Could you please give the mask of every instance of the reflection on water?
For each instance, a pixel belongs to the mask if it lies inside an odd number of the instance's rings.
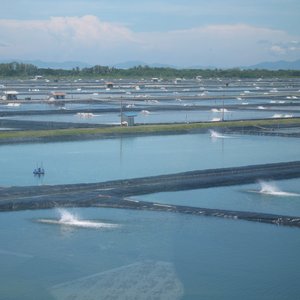
[[[168,299],[172,300],[181,299],[183,292],[183,286],[178,277],[173,264],[171,263],[159,261],[143,261],[114,269],[104,272],[94,274],[80,278],[76,280],[57,285],[51,288],[51,292],[56,300],[65,300],[69,299],[80,300],[84,299],[95,300],[100,298],[105,299]]]

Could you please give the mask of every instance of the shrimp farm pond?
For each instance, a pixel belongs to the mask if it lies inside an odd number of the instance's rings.
[[[56,80],[39,78],[35,80],[0,80],[0,240],[0,299],[28,300],[37,299],[61,300],[76,299],[295,299],[299,297],[300,195],[300,79],[222,79],[164,80],[94,79]]]

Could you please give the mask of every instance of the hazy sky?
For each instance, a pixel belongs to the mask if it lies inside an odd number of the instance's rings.
[[[65,61],[76,60],[94,64],[109,65],[132,60],[139,60],[149,63],[162,63],[183,66],[207,66],[228,67],[252,65],[262,61],[295,60],[300,58],[300,0],[142,0],[0,0],[0,60],[9,59],[18,59],[54,61]]]

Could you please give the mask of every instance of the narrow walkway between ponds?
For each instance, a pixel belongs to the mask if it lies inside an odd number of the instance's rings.
[[[22,187],[4,187],[0,188],[0,211],[9,211],[31,209],[44,209],[56,207],[101,207],[137,209],[173,212],[189,214],[248,220],[276,224],[300,227],[300,217],[276,215],[261,213],[221,210],[174,205],[170,205],[132,200],[127,197],[161,192],[186,190],[222,186],[236,185],[253,183],[259,180],[274,180],[296,178],[300,177],[300,161],[287,162],[218,169],[201,170],[172,174],[131,179],[110,181],[98,183],[44,186]]]

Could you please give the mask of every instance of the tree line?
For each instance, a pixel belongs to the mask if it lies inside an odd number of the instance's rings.
[[[151,78],[155,77],[164,78],[194,78],[198,76],[205,78],[256,78],[265,77],[263,78],[286,77],[300,77],[300,70],[280,70],[250,69],[245,69],[243,70],[238,68],[226,69],[181,69],[162,67],[138,66],[128,69],[120,69],[112,67],[98,65],[81,69],[77,67],[70,70],[46,68],[39,68],[35,65],[16,62],[9,63],[4,63],[0,64],[0,77],[21,77],[25,78],[37,76],[54,77],[86,77],[121,78]]]

